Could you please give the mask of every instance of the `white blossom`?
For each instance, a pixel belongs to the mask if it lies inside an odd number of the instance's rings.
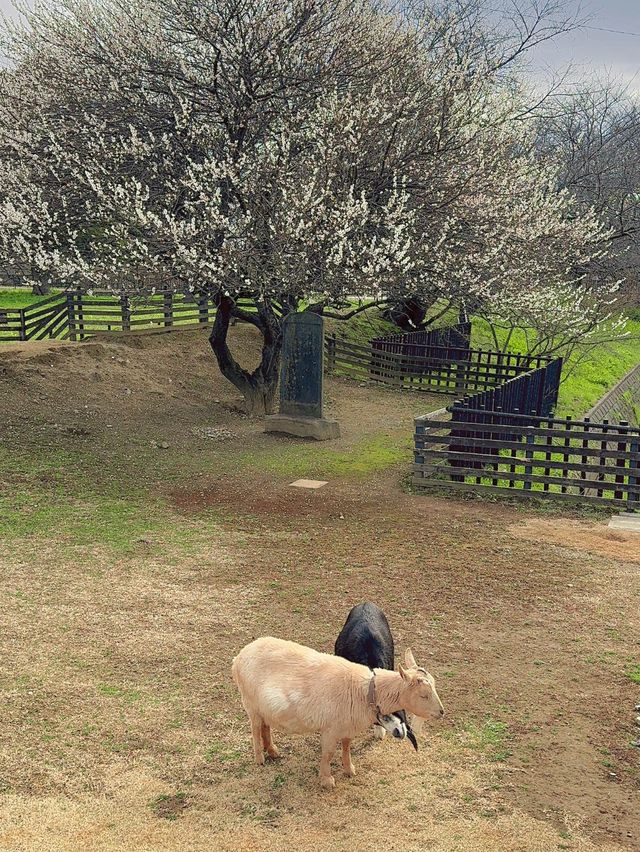
[[[577,208],[568,193],[558,192],[556,167],[538,158],[531,143],[534,129],[521,120],[523,92],[461,53],[452,31],[443,39],[433,19],[405,27],[367,0],[318,0],[308,21],[299,6],[279,0],[248,0],[246,14],[231,14],[232,0],[142,0],[131,6],[120,0],[46,0],[4,39],[15,66],[0,75],[0,257],[7,266],[24,270],[26,277],[66,286],[136,290],[139,286],[253,294],[256,298],[297,299],[441,298],[473,304],[493,322],[539,329],[541,339],[564,329],[586,334],[607,314],[615,284],[587,274],[604,250],[604,231],[594,212]],[[256,39],[246,39],[245,26],[252,26]]]

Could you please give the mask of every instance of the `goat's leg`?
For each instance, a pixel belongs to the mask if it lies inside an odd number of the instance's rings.
[[[321,735],[321,751],[322,753],[320,765],[319,776],[321,786],[326,789],[333,789],[335,786],[335,779],[331,773],[331,761],[339,740],[333,733],[326,732]]]
[[[273,743],[271,735],[271,728],[262,721],[261,734],[263,743],[269,757],[273,759],[278,759],[280,756],[279,752]]]
[[[355,777],[356,772],[351,759],[350,746],[351,739],[346,738],[342,740],[342,763],[345,774],[350,777]]]
[[[262,721],[260,717],[252,717],[251,722],[253,742],[255,760],[258,765],[264,765],[265,761],[264,752],[264,746],[262,738]]]

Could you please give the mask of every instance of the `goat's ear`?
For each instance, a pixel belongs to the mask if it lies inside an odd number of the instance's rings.
[[[411,680],[411,677],[408,671],[401,665],[399,665],[398,669],[399,673],[402,678],[402,679],[407,681]]]
[[[411,649],[407,649],[405,653],[405,666],[408,668],[417,668],[417,664],[413,655]]]

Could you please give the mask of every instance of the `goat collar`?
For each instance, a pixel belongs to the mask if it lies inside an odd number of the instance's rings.
[[[377,702],[376,698],[375,679],[375,670],[371,667],[371,678],[369,682],[368,691],[367,702],[370,706],[374,708],[376,712],[376,716],[380,716],[380,709]]]
[[[375,680],[375,670],[371,667],[371,678],[369,682],[367,699],[368,705],[375,710],[376,718],[377,722],[382,725],[382,713],[376,699]]]

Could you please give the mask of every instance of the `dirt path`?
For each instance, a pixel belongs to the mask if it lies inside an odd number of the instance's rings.
[[[264,434],[234,409],[234,393],[216,375],[201,338],[189,333],[157,343],[93,344],[34,355],[3,354],[0,363],[12,401],[0,400],[1,512],[23,526],[0,537],[0,680],[4,722],[0,735],[0,849],[363,850],[392,846],[400,850],[640,850],[640,754],[634,708],[640,698],[640,573],[640,546],[634,534],[608,531],[603,521],[544,515],[498,503],[462,502],[405,494],[399,484],[408,467],[411,415],[438,404],[334,380],[328,383],[329,406],[343,426],[343,439],[329,448]],[[279,738],[285,758],[260,770],[251,763],[247,722],[229,676],[230,660],[254,636],[273,633],[329,651],[351,605],[373,598],[389,615],[399,649],[409,645],[435,676],[448,713],[443,725],[424,727],[417,755],[405,744],[364,739],[355,747],[356,779],[337,776],[337,790],[328,796],[316,789],[316,738]],[[324,477],[330,484],[315,493],[288,486],[300,474]],[[193,427],[217,429],[220,439],[199,437]],[[151,440],[168,442],[166,451],[151,446]]]

